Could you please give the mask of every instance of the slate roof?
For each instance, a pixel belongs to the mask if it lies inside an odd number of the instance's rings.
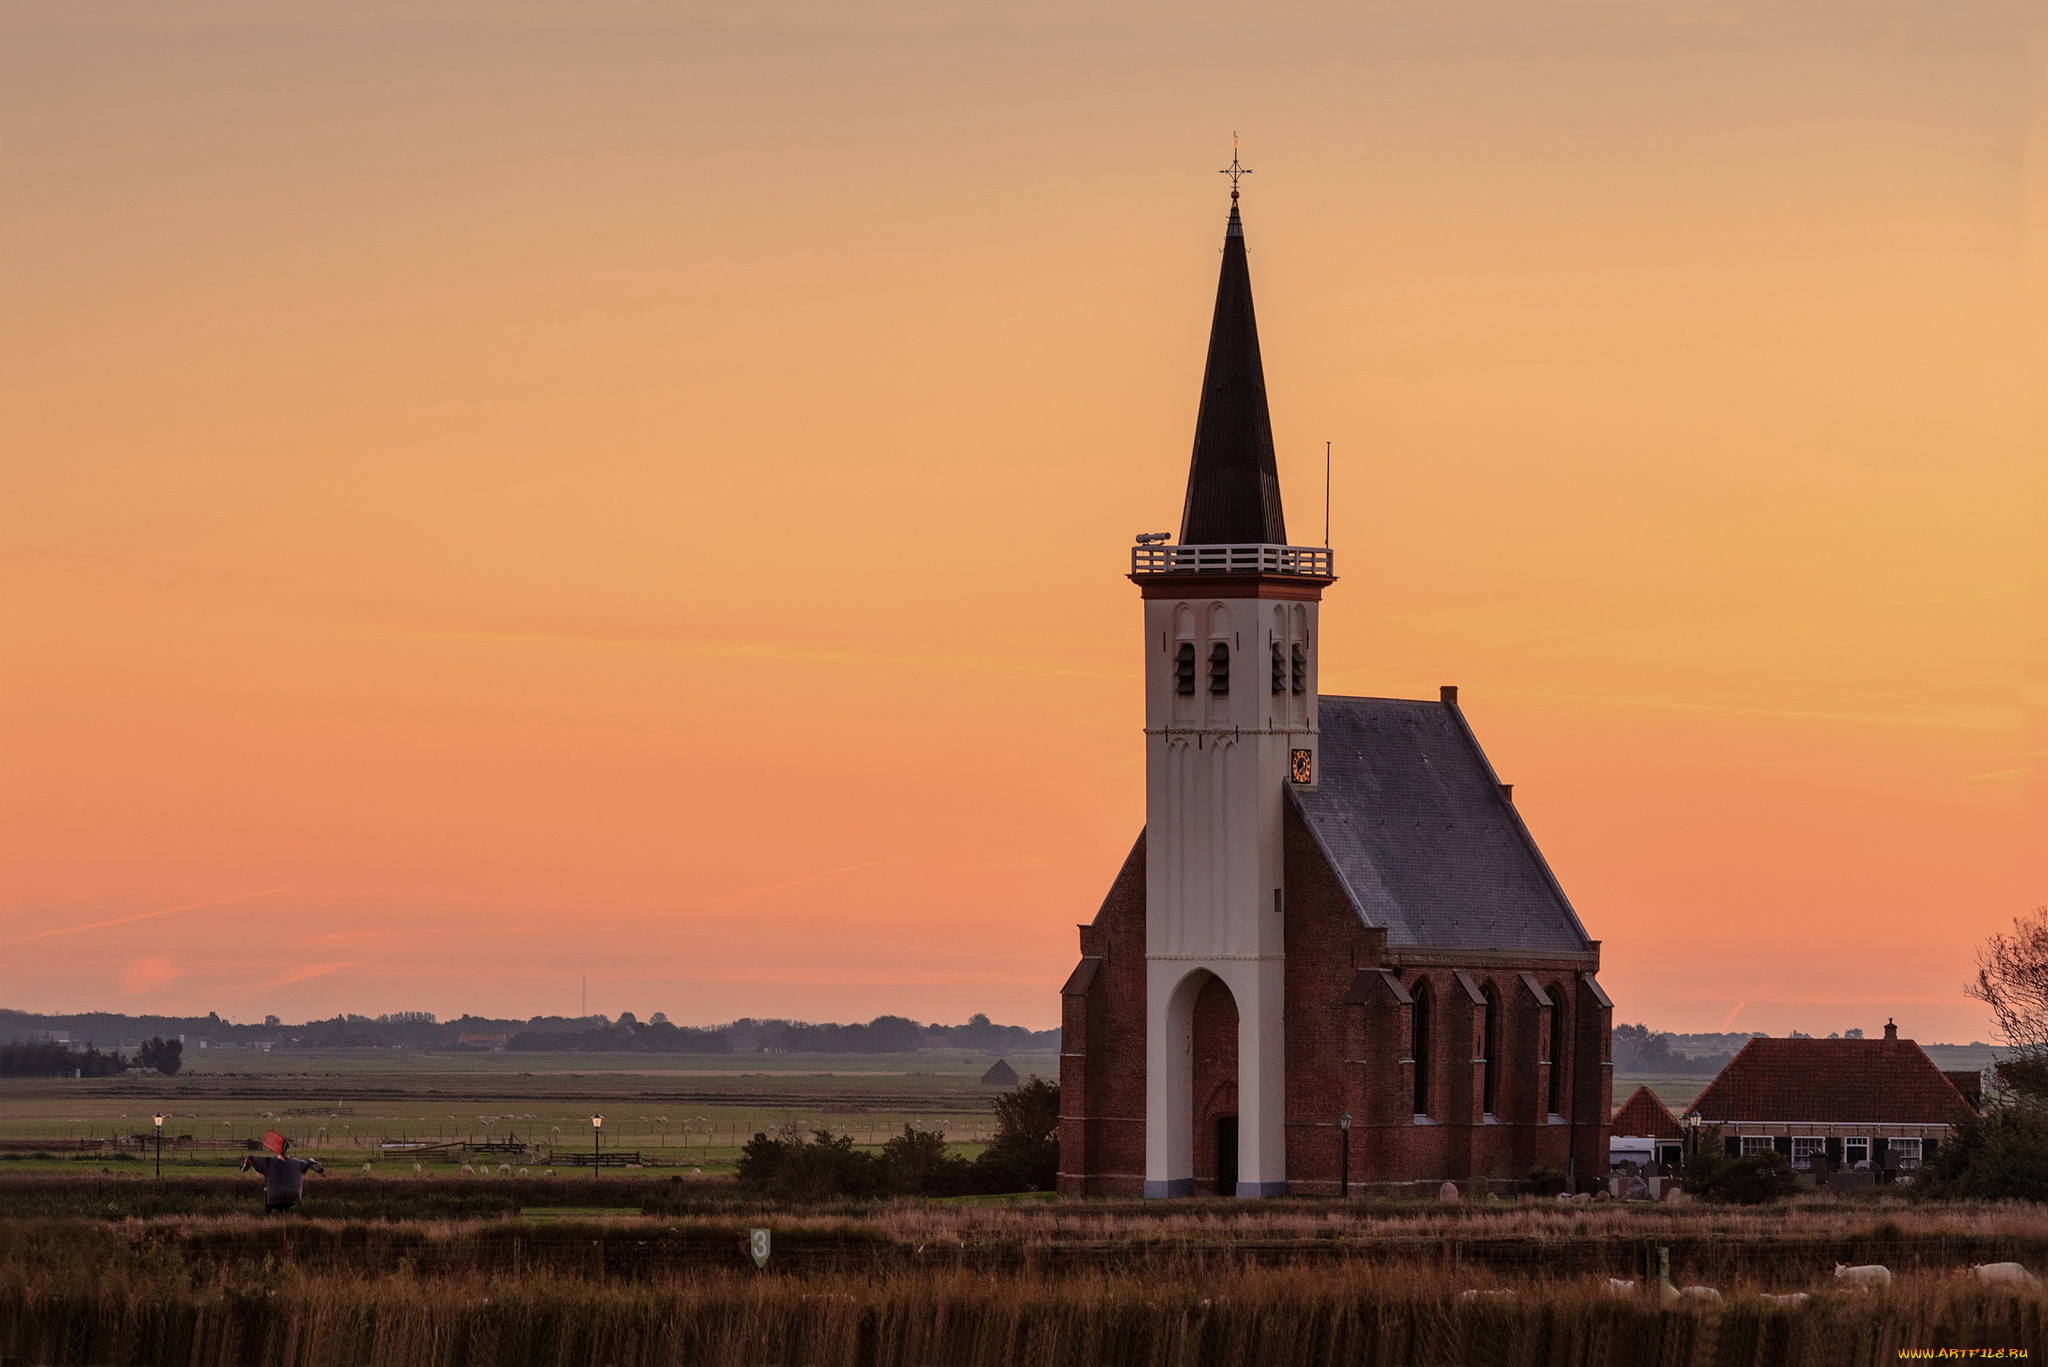
[[[1639,1086],[1610,1122],[1613,1136],[1678,1140],[1683,1138],[1682,1127],[1664,1103],[1646,1086]]]
[[[1387,930],[1389,946],[1494,950],[1540,955],[1588,955],[1593,946],[1453,701],[1434,702],[1325,695],[1320,699],[1319,782],[1313,787],[1288,787],[1298,807],[1365,924]]]
[[[1803,1121],[1832,1124],[1948,1124],[1967,1103],[1949,1080],[1913,1040],[1858,1040],[1752,1038],[1692,1105],[1707,1123]]]
[[[1234,201],[1227,228],[1179,540],[1183,544],[1287,544],[1268,404],[1241,221]]]

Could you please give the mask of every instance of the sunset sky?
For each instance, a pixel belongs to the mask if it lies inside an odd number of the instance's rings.
[[[37,1011],[572,1013],[661,1010],[687,1024],[755,1015],[1054,1023],[1076,942],[1143,821],[1138,598],[1124,574],[1132,534],[1177,527],[1237,132],[1243,139],[1246,225],[1291,537],[1321,542],[1323,442],[1335,450],[1323,691],[1426,698],[1450,682],[1602,952],[1616,1018],[1675,1030],[1900,1028],[1924,1041],[1986,1037],[1963,989],[1979,939],[2048,897],[2047,590],[2048,44],[2023,0],[1133,4],[924,0],[251,3],[10,0],[0,22],[0,1005]]]

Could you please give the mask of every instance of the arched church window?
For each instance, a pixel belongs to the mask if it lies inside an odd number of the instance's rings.
[[[1214,696],[1227,696],[1230,691],[1230,647],[1227,642],[1219,641],[1212,645],[1209,663],[1209,691]]]
[[[1564,1008],[1565,998],[1561,987],[1553,982],[1547,989],[1552,1002],[1550,1038],[1550,1065],[1548,1095],[1548,1112],[1552,1115],[1562,1115],[1563,1090],[1562,1085],[1565,1069],[1565,1031]]]
[[[1196,651],[1193,642],[1185,641],[1179,644],[1175,667],[1176,693],[1183,696],[1193,696],[1196,691]]]
[[[1271,644],[1271,692],[1277,696],[1287,691],[1287,670],[1280,644],[1276,641]]]
[[[1429,1115],[1431,1057],[1430,1038],[1431,994],[1427,983],[1418,981],[1412,993],[1411,1023],[1413,1068],[1413,1113],[1418,1116]]]
[[[1292,645],[1291,672],[1291,692],[1298,696],[1305,694],[1307,670],[1305,645],[1298,642]],[[1275,671],[1276,675],[1276,691],[1278,691],[1278,662],[1276,657]]]
[[[1482,991],[1484,1002],[1482,1042],[1483,1062],[1483,1112],[1488,1115],[1497,1114],[1499,1039],[1498,993],[1490,983]]]

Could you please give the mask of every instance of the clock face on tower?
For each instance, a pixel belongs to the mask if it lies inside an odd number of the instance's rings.
[[[1291,752],[1291,778],[1295,784],[1308,784],[1313,781],[1312,760],[1311,751],[1304,749],[1296,749]]]

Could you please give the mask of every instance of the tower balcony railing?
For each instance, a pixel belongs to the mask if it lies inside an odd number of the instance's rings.
[[[1334,558],[1330,548],[1271,544],[1221,544],[1209,545],[1151,544],[1132,547],[1131,574],[1136,575],[1187,573],[1218,574],[1259,573],[1334,578]]]

